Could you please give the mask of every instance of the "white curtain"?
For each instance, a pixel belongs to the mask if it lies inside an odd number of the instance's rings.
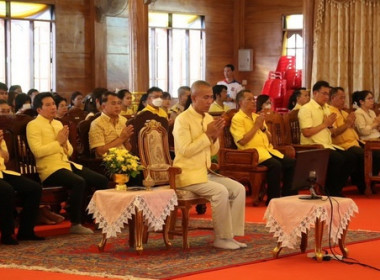
[[[341,86],[345,88],[347,94],[351,95],[353,91],[366,89],[372,91],[378,102],[380,93],[380,0],[316,0],[314,31],[313,60],[312,67],[312,85],[318,80],[326,80],[333,86]]]

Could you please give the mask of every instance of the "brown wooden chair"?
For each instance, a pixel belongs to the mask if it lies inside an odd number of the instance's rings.
[[[379,139],[370,139],[365,141],[364,152],[365,157],[364,164],[365,183],[366,187],[365,192],[366,195],[369,195],[375,192],[373,184],[375,182],[379,182],[380,178],[379,174],[373,174],[373,152],[376,151],[380,151],[380,143]]]
[[[280,147],[291,146],[297,151],[307,150],[314,149],[324,149],[323,145],[317,144],[300,145],[300,130],[298,118],[298,109],[284,114],[273,112],[266,117],[266,123],[270,132],[272,136],[272,141],[274,148],[281,149]]]
[[[105,170],[101,164],[103,159],[96,157],[94,151],[91,150],[89,144],[89,133],[91,122],[101,115],[98,113],[92,116],[85,120],[80,121],[77,126],[78,144],[77,148],[78,146],[77,162],[82,164],[91,169],[102,174],[105,174]]]
[[[177,211],[173,211],[169,233],[170,236],[175,235],[182,235],[183,239],[183,249],[189,249],[188,235],[189,211],[193,205],[204,204],[209,201],[204,198],[202,198],[189,191],[180,190],[176,188],[175,180],[175,176],[181,173],[181,168],[172,167],[172,161],[169,152],[168,134],[166,128],[163,127],[161,123],[153,119],[151,119],[145,123],[144,127],[138,132],[138,147],[141,163],[149,169],[144,170],[145,179],[149,172],[154,181],[156,186],[169,184],[171,188],[175,190],[178,198],[178,205],[176,210],[180,208],[182,215],[182,226],[180,230],[175,229],[175,219]]]
[[[153,119],[154,120],[161,123],[161,124],[168,132],[168,120],[165,118],[159,116],[149,111],[143,111],[139,113],[135,116],[136,117],[130,119],[127,121],[127,125],[133,125],[134,129],[134,133],[131,138],[130,141],[132,147],[131,150],[132,154],[137,155],[139,155],[138,144],[139,131],[144,127],[146,123]]]
[[[73,147],[73,153],[70,158],[74,161],[76,161],[78,157],[78,155],[82,147],[81,146],[81,142],[79,138],[78,131],[78,126],[81,121],[85,120],[86,117],[88,113],[87,112],[77,108],[73,108],[69,110],[69,111],[65,116],[60,119],[59,119],[64,125],[68,125],[69,129],[69,140],[71,144]]]
[[[228,111],[224,116],[226,123],[222,137],[220,137],[221,147],[218,158],[219,168],[219,172],[223,175],[238,181],[244,185],[248,185],[250,189],[253,200],[253,205],[257,206],[262,199],[265,193],[265,179],[267,167],[259,165],[259,158],[257,150],[255,149],[238,150],[230,131],[231,119],[237,111],[236,109]],[[284,145],[275,147],[286,155],[293,158],[295,157],[295,149],[288,145]]]
[[[6,139],[10,159],[6,167],[17,172],[18,172],[31,179],[41,183],[37,172],[34,157],[28,145],[26,135],[26,125],[33,119],[30,115],[18,114],[20,115],[4,116],[0,116],[0,127],[5,133],[5,141]],[[67,192],[62,186],[45,186],[44,184],[41,199],[41,205],[49,205],[52,210],[58,212],[61,208],[61,203],[67,200]]]

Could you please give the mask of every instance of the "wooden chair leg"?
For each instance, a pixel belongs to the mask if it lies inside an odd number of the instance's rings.
[[[171,210],[170,219],[170,224],[168,236],[171,241],[174,237],[174,235],[176,228],[176,224],[178,209],[178,207],[174,207],[176,208],[172,211]]]
[[[144,225],[143,235],[142,240],[143,244],[147,244],[149,235],[148,228],[148,226]]]
[[[189,213],[189,211],[191,207],[187,206],[181,208],[182,214],[182,225],[183,249],[185,250],[189,249],[188,234]]]

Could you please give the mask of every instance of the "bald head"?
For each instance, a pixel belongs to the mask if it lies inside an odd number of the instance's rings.
[[[201,114],[208,112],[209,108],[213,101],[213,93],[211,85],[207,82],[206,81],[198,80],[198,81],[194,82],[191,87],[191,93],[192,105],[195,111],[196,111]]]
[[[202,80],[198,80],[193,83],[191,87],[191,96],[197,95],[201,90],[201,89],[206,87],[207,88],[211,88],[211,85],[207,82]]]

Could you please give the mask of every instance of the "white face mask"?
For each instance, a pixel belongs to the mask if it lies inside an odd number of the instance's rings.
[[[157,107],[161,107],[162,105],[163,99],[159,97],[160,98],[156,98],[152,100],[152,104]]]
[[[23,103],[22,109],[24,110],[33,108],[31,106],[31,104],[27,103],[26,103],[24,105]]]
[[[263,109],[271,109],[271,104],[265,104],[263,107]]]

